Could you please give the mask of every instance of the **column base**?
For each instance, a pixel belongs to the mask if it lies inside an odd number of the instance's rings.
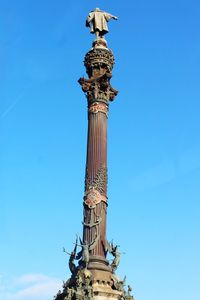
[[[93,270],[98,270],[110,272],[112,271],[110,265],[109,267],[109,262],[104,258],[100,256],[90,256],[90,258],[89,263],[87,268],[92,271]]]
[[[122,299],[123,293],[119,291],[115,290],[112,289],[110,285],[103,283],[94,283],[93,286],[93,300],[118,300]]]
[[[63,291],[58,292],[54,299],[57,300],[134,300],[133,296],[129,294],[132,289],[128,288],[128,292],[125,288],[125,278],[123,281],[116,275],[109,272],[104,271],[100,270],[96,270],[80,269],[66,282],[63,285]]]

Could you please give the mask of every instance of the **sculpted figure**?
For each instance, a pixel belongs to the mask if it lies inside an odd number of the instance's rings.
[[[77,246],[78,237],[76,237],[76,241],[74,249],[71,253],[68,253],[65,249],[64,247],[63,250],[63,251],[69,255],[70,256],[69,261],[69,268],[72,274],[74,274],[76,270],[76,266],[74,262],[76,258]]]
[[[128,296],[131,296],[132,289],[130,285],[128,285]]]
[[[85,293],[87,297],[87,299],[92,299],[93,297],[93,289],[91,285],[91,278],[86,278],[85,281]]]
[[[102,38],[105,34],[109,32],[107,24],[111,18],[112,19],[117,20],[118,18],[108,13],[102,11],[98,8],[95,9],[95,10],[90,13],[86,21],[86,26],[89,27],[91,22],[91,33],[95,33],[96,35],[96,39]]]
[[[118,290],[119,291],[123,292],[124,295],[124,287],[126,284],[126,275],[123,280],[123,281],[115,274],[113,272],[112,277],[113,281],[113,285],[114,289]]]
[[[118,246],[114,246],[116,247],[113,247],[112,252],[112,256],[113,254],[114,258],[111,264],[111,266],[114,273],[118,267],[120,262],[121,254],[118,250]]]
[[[112,271],[114,274],[117,269],[120,263],[121,254],[118,250],[118,247],[120,246],[114,246],[113,241],[110,243],[107,241],[106,242],[105,249],[106,253],[108,252],[113,255],[114,258],[111,264]]]
[[[81,247],[83,249],[77,254],[76,259],[81,259],[82,263],[83,261],[84,267],[84,268],[88,269],[87,268],[89,261],[89,255],[90,251],[94,249],[96,245],[99,238],[98,234],[97,236],[96,234],[96,238],[90,243],[87,242],[87,240],[84,244],[80,238],[80,245],[77,244],[77,246]]]
[[[78,254],[76,258],[77,259],[83,258],[82,259],[83,264],[84,262],[84,267],[88,268],[87,267],[89,262],[89,244],[86,243],[86,244],[77,245],[83,248],[82,249]]]

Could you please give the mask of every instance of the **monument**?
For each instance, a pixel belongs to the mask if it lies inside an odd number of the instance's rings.
[[[112,51],[108,48],[105,36],[108,32],[107,22],[112,19],[116,20],[118,18],[97,8],[89,14],[85,25],[91,28],[91,33],[95,34],[96,38],[93,42],[91,50],[86,54],[84,63],[88,77],[88,79],[83,77],[78,80],[87,99],[88,107],[88,126],[87,153],[85,177],[85,191],[83,199],[83,234],[82,238],[77,236],[71,254],[64,250],[69,256],[69,268],[71,272],[71,276],[67,281],[63,283],[63,289],[57,293],[54,300],[76,300],[74,299],[87,300],[91,299],[98,300],[133,300],[130,286],[126,287],[126,277],[120,279],[116,274],[120,261],[120,253],[117,245],[113,242],[108,242],[106,235],[107,207],[108,206],[107,189],[107,125],[109,106],[119,92],[111,86],[110,81],[112,77],[112,71],[114,63],[114,57]],[[108,253],[113,258],[110,264],[107,258]]]

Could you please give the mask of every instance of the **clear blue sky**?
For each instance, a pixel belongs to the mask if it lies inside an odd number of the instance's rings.
[[[70,252],[76,233],[82,234],[82,207],[87,127],[86,100],[77,81],[85,72],[82,62],[85,54],[90,48],[93,37],[85,26],[86,16],[95,6],[118,16],[120,20],[110,22],[110,33],[106,38],[116,57],[116,63],[113,73],[112,85],[120,91],[116,101],[111,104],[109,120],[109,194],[108,239],[113,239],[121,245],[122,259],[118,273],[122,278],[126,273],[128,282],[133,286],[136,300],[177,300],[200,299],[199,281],[200,275],[200,126],[199,118],[200,110],[200,2],[196,0],[140,1],[128,0],[121,1],[107,0],[97,1],[1,0],[0,5],[0,144],[0,300],[51,300],[63,280],[68,279],[67,256],[61,251],[64,245]]]

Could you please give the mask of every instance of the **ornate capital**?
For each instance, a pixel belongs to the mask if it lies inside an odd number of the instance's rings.
[[[79,82],[82,87],[83,92],[86,93],[89,105],[94,102],[98,101],[100,102],[109,103],[109,101],[113,101],[118,92],[118,91],[113,88],[110,83],[110,79],[112,78],[112,70],[114,63],[114,57],[112,52],[108,48],[99,46],[98,47],[98,43],[95,47],[86,54],[84,63],[89,79],[85,79],[84,77],[80,78],[78,82]]]
[[[98,74],[102,74],[101,72],[105,73],[105,69],[108,73],[111,73],[115,62],[114,60],[114,56],[111,50],[110,50],[106,47],[102,47],[96,46],[86,54],[84,62],[84,64],[86,68],[87,73],[89,77],[90,78]]]

